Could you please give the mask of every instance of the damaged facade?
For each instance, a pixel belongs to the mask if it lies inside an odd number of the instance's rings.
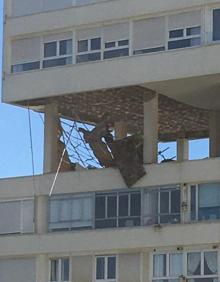
[[[5,0],[3,88],[3,101],[9,104],[15,104],[44,114],[44,170],[42,175],[31,177],[4,179],[0,180],[0,281],[59,282],[216,282],[220,280],[220,241],[219,237],[220,219],[220,101],[219,97],[220,59],[220,0],[199,1],[166,1],[134,0],[68,0],[62,1],[52,0]],[[209,159],[189,161],[189,141],[202,138],[209,138]],[[158,143],[175,141],[177,145],[176,160],[158,163]],[[64,121],[70,126],[66,129]]]

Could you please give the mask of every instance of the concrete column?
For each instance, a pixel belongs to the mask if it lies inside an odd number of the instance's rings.
[[[122,139],[126,137],[127,137],[127,126],[126,122],[122,121],[118,122],[115,122],[114,129],[115,127],[115,138],[118,139]]]
[[[38,255],[36,259],[36,282],[47,282],[49,281],[48,276],[49,278],[49,263],[47,255]]]
[[[144,163],[157,163],[158,145],[158,94],[153,94],[149,97],[147,96],[144,100],[144,138],[143,157]]]
[[[54,172],[57,170],[58,164],[58,156],[57,158],[58,150],[58,144],[57,140],[58,134],[58,123],[59,117],[58,112],[57,105],[53,103],[45,105],[45,114],[44,135],[44,173],[49,173]]]
[[[189,159],[189,144],[188,139],[182,138],[178,139],[177,140],[177,161],[181,162]]]
[[[41,195],[37,197],[36,202],[36,232],[39,234],[44,234],[48,232],[48,196],[44,195]]]
[[[209,144],[210,148],[210,157],[212,158],[216,157],[220,157],[220,112],[211,112],[210,115],[210,121],[209,125],[210,127],[210,131],[209,136],[210,140]]]

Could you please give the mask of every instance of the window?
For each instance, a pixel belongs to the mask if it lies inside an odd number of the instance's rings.
[[[140,221],[141,207],[141,195],[139,191],[135,192],[117,192],[101,194],[96,194],[95,209],[95,227],[98,228],[124,227],[134,226],[138,226],[142,223]]]
[[[144,197],[144,207],[143,205],[144,212],[144,216],[143,221],[144,225],[160,224],[169,223],[176,223],[180,222],[180,187],[174,187],[172,188],[164,188],[145,190]]]
[[[44,43],[44,53],[43,68],[47,68],[51,67],[60,66],[71,64],[72,64],[72,39],[70,39],[66,40],[56,41],[52,42]]]
[[[128,56],[129,54],[129,40],[127,39],[122,39],[122,40],[107,42],[105,42],[104,59],[106,59],[118,57]]]
[[[24,63],[20,64],[12,65],[11,70],[12,73],[17,73],[27,71],[33,70],[40,69],[40,61],[37,61],[35,62]]]
[[[178,253],[171,253],[153,254],[153,263],[152,276],[154,282],[178,282],[182,281],[180,278],[181,276],[186,278],[188,282],[218,282],[217,257],[217,251],[194,251],[196,252]]]
[[[169,32],[169,36],[168,49],[175,49],[189,47],[196,46],[201,44],[201,27],[199,26],[192,26],[194,27],[189,27],[178,29],[170,30]]]
[[[26,199],[24,200],[8,201],[0,202],[0,234],[26,233],[33,233],[34,231],[34,200],[32,199]]]
[[[103,282],[116,282],[117,280],[117,266],[116,268],[117,261],[116,256],[98,256],[100,257],[96,257],[96,281]]]
[[[101,59],[101,38],[99,37],[95,38],[82,40],[79,40],[77,46],[77,63],[81,63],[89,61],[96,61]]]
[[[55,196],[51,198],[49,203],[50,207],[49,224],[49,230],[51,231],[68,230],[82,228],[92,228],[92,216],[93,212],[92,199],[92,195],[87,194],[85,195],[81,195],[71,196],[73,195],[65,196]]]
[[[213,220],[220,219],[220,183],[211,183],[207,184],[203,184],[195,185],[191,186],[191,220]]]
[[[215,41],[220,40],[220,9],[217,9],[213,10],[213,41]]]
[[[166,281],[173,282],[180,282],[179,278],[183,273],[183,255],[180,253],[174,253],[168,254],[170,253],[166,254],[157,254],[153,256],[153,281],[158,282],[168,282]]]
[[[218,280],[217,253],[216,251],[207,251],[203,252],[191,252],[187,254],[187,273],[188,281],[191,282],[217,282]]]
[[[70,278],[68,277],[70,276],[69,273],[70,272],[69,267],[69,258],[56,258],[50,260],[50,281],[53,282],[69,282]]]

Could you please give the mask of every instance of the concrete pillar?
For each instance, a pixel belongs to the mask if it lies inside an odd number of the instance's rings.
[[[157,163],[158,147],[158,94],[153,94],[149,96],[151,97],[146,96],[146,98],[144,98],[144,138],[143,157],[144,163]]]
[[[57,105],[53,103],[45,105],[45,113],[44,134],[44,173],[49,173],[54,172],[57,170],[58,164],[58,156],[57,158],[58,150],[58,144],[57,140],[58,134],[58,123],[59,117],[58,112]]]
[[[177,140],[177,161],[181,162],[189,159],[189,144],[188,139],[182,138],[178,139]]]
[[[44,234],[48,232],[48,196],[44,195],[41,195],[36,198],[36,232],[39,234]]]
[[[49,278],[49,263],[47,255],[38,255],[36,259],[36,282],[47,282],[49,281],[48,276]]]
[[[118,122],[115,122],[114,126],[115,132],[115,138],[118,139],[122,139],[126,137],[127,137],[127,126],[126,122],[122,121]]]
[[[218,111],[214,112],[211,112],[209,121],[210,131],[209,136],[210,140],[209,144],[210,156],[212,158],[216,157],[220,157],[220,112],[216,112]]]

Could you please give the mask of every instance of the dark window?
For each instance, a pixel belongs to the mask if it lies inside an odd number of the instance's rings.
[[[98,53],[91,53],[82,55],[78,55],[77,58],[77,63],[80,63],[92,61],[97,61],[101,59],[101,54],[100,52]]]
[[[59,266],[59,261],[54,259],[55,260],[51,260],[51,266],[50,277],[50,281],[57,281],[58,279],[58,273],[59,269],[58,264]]]
[[[93,38],[95,39],[91,39],[91,50],[100,50],[101,48],[101,38]]]
[[[169,192],[167,191],[165,192],[161,192],[160,195],[160,213],[163,214],[168,214],[169,212]]]
[[[105,259],[104,257],[100,257],[96,259],[96,279],[104,279],[105,277]]]
[[[45,59],[47,57],[52,57],[57,55],[57,42],[51,42],[49,43],[45,43],[44,46],[44,55]]]
[[[114,48],[116,46],[116,42],[109,42],[105,43],[105,48]]]
[[[59,42],[60,46],[60,50],[59,51],[60,55],[68,55],[72,53],[72,41],[71,39],[69,40],[63,40]]]
[[[128,195],[120,195],[119,198],[119,216],[128,216]]]
[[[61,281],[69,281],[69,259],[62,259],[61,262]]]
[[[107,51],[104,52],[104,59],[107,59],[119,57],[128,56],[129,54],[129,49],[127,48],[123,48],[125,49],[119,49],[115,50]]]
[[[98,196],[97,198],[96,196],[95,205],[95,217],[98,218],[105,218],[105,208],[106,210],[105,206],[106,208],[105,200],[106,202],[105,198],[106,200],[105,196]]]
[[[195,27],[191,27],[186,29],[186,35],[189,36],[196,35],[200,35],[201,31],[201,27],[199,26]]]
[[[215,41],[220,40],[220,9],[215,9],[213,12],[213,40]]]
[[[138,194],[131,194],[130,207],[130,215],[133,216],[140,216],[141,210],[141,196],[138,192]]]
[[[133,54],[136,55],[148,53],[158,52],[161,51],[165,51],[165,47],[154,47],[156,48],[152,48],[137,50],[133,51]]]
[[[174,38],[183,37],[184,35],[184,30],[183,29],[179,29],[177,30],[173,30],[169,31],[169,38]]]
[[[79,54],[81,52],[87,52],[88,50],[88,40],[80,40],[82,41],[78,41],[78,50]]]
[[[108,271],[107,278],[110,279],[115,279],[116,277],[116,257],[108,257]]]
[[[121,46],[125,46],[129,45],[129,40],[122,40],[118,41],[118,46],[120,47]]]
[[[68,57],[66,58],[61,58],[46,60],[43,61],[43,68],[47,68],[59,66],[63,66],[65,65],[72,64],[72,57]]]
[[[171,213],[180,213],[180,190],[175,190],[171,192]]]
[[[108,196],[107,199],[107,217],[116,217],[117,215],[117,196]]]
[[[196,220],[196,188],[195,186],[191,186],[191,220]]]
[[[14,65],[11,67],[11,71],[12,73],[16,73],[20,72],[33,70],[41,68],[40,67],[40,62],[39,61],[35,62],[27,63]]]
[[[198,38],[194,38],[178,40],[168,42],[168,49],[176,49],[189,47],[196,46],[201,44],[201,40],[199,36]]]

